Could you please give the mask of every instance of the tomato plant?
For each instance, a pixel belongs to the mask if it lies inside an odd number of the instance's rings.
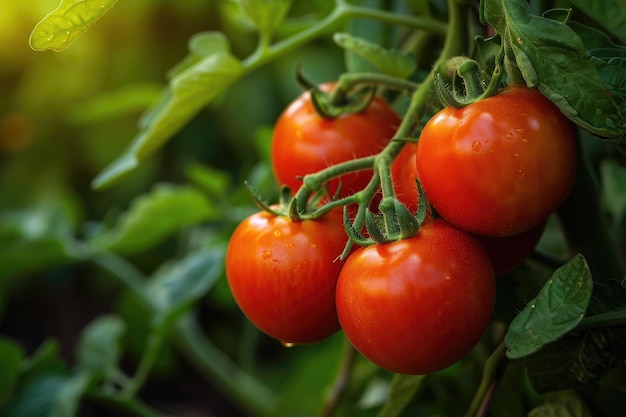
[[[337,286],[337,309],[341,326],[351,343],[365,356],[383,368],[396,372],[410,374],[425,374],[439,371],[457,362],[473,348],[489,325],[495,297],[494,275],[489,259],[480,244],[471,236],[450,226],[441,220],[432,220],[423,226],[416,237],[381,245],[375,245],[359,249],[349,256],[341,272]]]
[[[430,202],[442,217],[461,228],[480,235],[504,236],[522,233],[544,221],[566,198],[573,184],[576,168],[576,143],[572,124],[559,109],[537,90],[518,85],[508,87],[496,95],[473,103],[460,109],[445,108],[430,119],[422,131],[417,149],[417,169],[419,178]]]
[[[262,211],[247,218],[239,225],[231,237],[226,255],[226,274],[230,288],[239,306],[249,319],[262,331],[286,344],[316,342],[331,335],[339,329],[335,305],[335,285],[343,263],[337,259],[347,240],[343,230],[340,212],[332,213],[319,220],[293,221],[287,217],[279,216]]]
[[[167,417],[194,414],[236,417],[356,417],[556,415],[623,417],[626,378],[626,162],[626,39],[623,0],[497,0],[361,1],[357,0],[117,1],[66,1],[47,14],[42,2],[4,2],[0,34],[0,84],[4,96],[0,108],[0,417],[135,415],[139,417]]]
[[[310,92],[304,92],[289,105],[276,121],[271,145],[272,167],[278,182],[288,186],[295,192],[302,186],[302,177],[319,171],[330,166],[357,158],[376,154],[381,151],[394,135],[400,123],[400,117],[381,97],[375,97],[370,105],[362,111],[333,118],[326,118],[319,115],[312,105]],[[371,170],[346,174],[332,180],[328,185],[328,191],[331,196],[335,194],[341,182],[341,196],[346,196],[365,188],[372,175]],[[335,86],[334,82],[320,85],[321,90],[329,91]]]

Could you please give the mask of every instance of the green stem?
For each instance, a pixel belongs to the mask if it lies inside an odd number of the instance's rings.
[[[86,393],[87,397],[125,411],[128,415],[129,412],[138,417],[171,417],[171,415],[160,412],[140,402],[133,398],[123,398],[119,395],[114,393],[102,393],[104,392],[93,390]]]
[[[243,66],[246,71],[252,71],[277,58],[299,48],[309,42],[328,32],[342,21],[351,18],[367,18],[391,24],[396,24],[410,27],[441,35],[446,34],[447,24],[443,22],[427,17],[418,17],[384,11],[373,8],[352,5],[342,1],[336,1],[336,5],[332,12],[315,24],[304,30],[286,39],[269,46],[261,44],[257,50],[243,61]]]
[[[337,87],[343,91],[349,91],[355,86],[361,84],[371,84],[396,90],[412,93],[417,89],[419,85],[413,81],[401,79],[393,76],[379,73],[344,73],[339,78]]]
[[[146,349],[140,361],[137,369],[134,375],[123,388],[122,395],[129,399],[135,397],[139,390],[148,378],[149,374],[153,367],[166,335],[165,329],[153,330],[149,337]],[[165,326],[159,326],[162,328]]]
[[[263,417],[268,417],[272,416],[277,403],[276,396],[263,385],[243,371],[235,364],[207,338],[196,320],[189,313],[179,321],[173,338],[179,349],[189,361],[193,363],[195,369],[207,379],[213,381],[248,412],[252,415]]]
[[[156,305],[145,289],[145,284],[146,278],[142,272],[130,263],[116,254],[107,252],[91,255],[88,259],[102,268],[108,271],[117,278],[137,296],[138,296],[145,305],[151,309],[155,309]]]
[[[475,417],[484,415],[490,399],[500,379],[502,373],[507,362],[505,354],[507,347],[503,341],[494,351],[486,361],[481,382],[465,417]]]
[[[346,347],[342,362],[337,376],[332,387],[325,403],[317,417],[332,417],[337,409],[343,395],[347,389],[357,356],[356,351],[349,342],[345,341]]]

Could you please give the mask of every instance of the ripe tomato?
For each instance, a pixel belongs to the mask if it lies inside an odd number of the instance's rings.
[[[308,343],[318,341],[331,335],[339,329],[335,303],[335,290],[337,278],[344,262],[337,260],[347,241],[342,222],[341,210],[335,210],[318,220],[291,221],[288,217],[277,216],[264,212],[254,214],[244,220],[235,230],[230,240],[226,255],[226,277],[232,293],[240,308],[250,321],[267,334],[285,343]]]
[[[501,275],[511,270],[522,262],[526,258],[530,255],[542,236],[546,223],[544,222],[521,234],[503,237],[483,236],[477,235],[475,236],[484,248],[491,261],[495,275]]]
[[[416,374],[427,374],[446,368],[459,360],[473,348],[489,324],[495,300],[495,280],[489,259],[477,240],[467,233],[459,230],[439,218],[424,224],[416,237],[357,249],[348,257],[339,277],[337,288],[337,311],[343,331],[356,349],[378,366],[397,373]]]
[[[282,113],[275,124],[272,141],[271,152],[273,169],[278,182],[288,186],[295,192],[302,186],[301,176],[317,172],[331,165],[361,157],[373,155],[381,151],[394,135],[401,121],[399,116],[381,97],[376,97],[366,109],[358,113],[349,114],[333,119],[320,118],[313,107],[309,92],[304,92]],[[344,175],[328,183],[330,196],[334,195],[340,180],[342,185],[341,197],[347,196],[364,188],[372,177],[372,170],[367,170]],[[327,83],[320,86],[323,91],[330,91],[335,83]]]
[[[440,215],[454,225],[479,235],[504,236],[522,233],[545,220],[563,201],[570,191],[575,176],[576,156],[576,142],[572,125],[559,109],[538,91],[524,86],[509,86],[499,94],[476,102],[461,109],[445,108],[432,117],[425,126],[419,140],[416,160],[418,174],[426,196]]]
[[[406,206],[411,212],[415,213],[418,208],[419,195],[416,183],[417,176],[416,157],[417,144],[413,143],[407,143],[395,160],[392,165],[392,176],[396,198]]]

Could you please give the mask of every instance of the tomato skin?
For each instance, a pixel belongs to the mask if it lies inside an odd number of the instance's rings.
[[[419,193],[416,185],[417,176],[416,155],[417,143],[407,143],[392,164],[392,176],[396,198],[408,208],[413,214],[418,210]]]
[[[316,112],[312,104],[309,92],[304,92],[289,105],[279,117],[275,125],[272,139],[271,152],[273,171],[279,184],[289,186],[294,193],[302,186],[301,176],[317,172],[332,165],[357,158],[373,155],[381,151],[393,136],[401,122],[400,116],[380,97],[376,97],[364,111],[331,119],[322,118]],[[328,185],[330,196],[334,195],[341,179],[342,189],[340,197],[347,196],[364,188],[372,177],[372,170],[367,170],[341,176],[330,181]],[[336,83],[327,83],[320,86],[323,91],[331,91]]]
[[[509,86],[497,95],[476,102],[460,109],[444,108],[427,122],[419,139],[416,161],[419,178],[429,201],[442,217],[459,227],[479,235],[502,236],[519,234],[544,221],[566,198],[574,182],[576,163],[576,142],[572,124],[553,104],[538,91],[524,86]]]
[[[237,303],[249,320],[265,333],[285,343],[312,343],[328,337],[337,331],[339,327],[335,304],[335,290],[337,278],[344,262],[337,260],[348,240],[343,228],[341,210],[335,210],[318,220],[291,221],[288,217],[277,216],[264,212],[259,212],[248,217],[236,228],[230,240],[226,255],[226,273],[228,284]]]
[[[496,276],[498,276],[510,271],[518,265],[531,254],[541,237],[545,228],[546,221],[528,230],[517,235],[501,237],[486,236],[474,235],[482,245],[490,259]]]
[[[489,324],[495,300],[495,280],[488,257],[478,242],[470,235],[451,226],[441,219],[435,219],[423,225],[416,237],[358,249],[349,256],[340,274],[337,286],[337,311],[342,328],[354,347],[375,364],[392,372],[408,374],[426,374],[441,370],[457,362],[473,348]]]

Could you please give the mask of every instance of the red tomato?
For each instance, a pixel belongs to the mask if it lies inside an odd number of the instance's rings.
[[[339,328],[335,304],[335,290],[337,278],[344,262],[337,260],[347,241],[342,222],[341,210],[335,210],[318,220],[291,221],[288,217],[275,216],[266,212],[259,212],[245,219],[235,230],[230,240],[226,255],[226,275],[232,294],[243,312],[260,330],[284,343],[308,343],[318,341],[336,332]]]
[[[381,151],[394,135],[401,121],[399,116],[381,97],[376,97],[366,109],[358,113],[345,115],[334,119],[326,119],[319,116],[313,107],[309,92],[304,92],[279,117],[274,128],[271,150],[273,169],[278,182],[288,186],[295,192],[299,189],[302,183],[301,179],[304,175],[314,173],[335,164],[361,157],[373,155]],[[341,176],[342,189],[341,196],[347,196],[364,188],[372,177],[372,170],[367,170]],[[340,179],[334,179],[329,184],[329,195],[335,195]],[[330,91],[335,84],[327,83],[319,87],[325,91]]]
[[[511,270],[522,262],[526,258],[530,255],[542,236],[546,223],[544,222],[529,230],[518,235],[507,236],[503,237],[481,236],[477,235],[475,236],[484,248],[491,261],[495,275],[501,275]]]
[[[337,286],[337,311],[343,331],[356,349],[378,366],[397,373],[414,374],[426,374],[441,370],[457,362],[473,348],[489,324],[495,300],[495,280],[489,259],[477,240],[467,233],[457,229],[440,219],[435,219],[423,225],[417,236],[387,244],[359,248],[349,256],[340,274]]]
[[[396,196],[411,212],[415,213],[418,208],[419,194],[416,182],[417,178],[416,154],[417,144],[413,143],[407,143],[395,160],[392,166],[392,176],[394,184],[394,189]]]
[[[461,109],[445,108],[431,118],[422,131],[416,157],[418,174],[426,196],[440,215],[454,225],[479,235],[504,236],[519,234],[541,223],[559,206],[569,193],[575,176],[576,162],[576,142],[572,125],[559,109],[538,91],[524,86],[509,86],[499,94],[471,104]]]

